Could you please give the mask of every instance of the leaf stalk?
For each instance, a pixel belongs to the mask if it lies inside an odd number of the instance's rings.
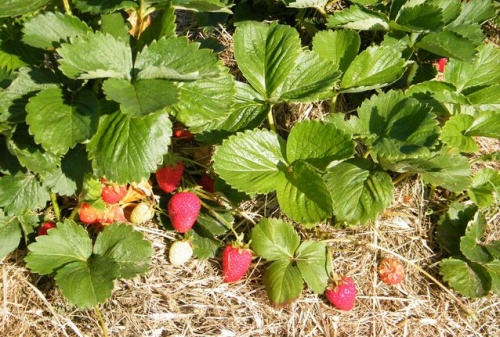
[[[108,331],[105,323],[101,313],[99,309],[98,305],[94,305],[94,310],[98,319],[103,332],[103,337],[108,337]]]

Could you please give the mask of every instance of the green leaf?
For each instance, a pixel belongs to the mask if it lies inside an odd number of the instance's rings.
[[[449,28],[445,30],[437,32],[432,32],[426,35],[414,45],[418,48],[423,49],[435,54],[450,58],[454,58],[468,63],[474,56],[476,52],[477,42],[478,26],[469,25],[468,27],[464,28],[461,31],[457,28],[453,29]]]
[[[296,257],[297,266],[301,273],[309,288],[313,290],[316,294],[321,294],[324,292],[329,280],[329,274],[327,270],[327,255],[326,244],[322,242],[312,241],[303,241],[297,250]]]
[[[441,186],[453,192],[460,192],[468,188],[471,184],[470,171],[470,166],[469,161],[464,157],[459,155],[443,154],[434,157],[426,161],[424,165],[427,167],[425,171],[421,173],[421,177],[425,182],[437,186]]]
[[[495,203],[494,195],[500,196],[500,173],[496,170],[489,168],[483,168],[475,173],[470,187],[467,192],[471,200],[479,207],[484,208],[489,206]]]
[[[283,306],[295,300],[300,297],[303,285],[302,277],[298,267],[293,265],[290,260],[278,260],[271,263],[264,275],[264,286],[265,284],[267,294],[272,306],[278,307]]]
[[[5,216],[3,211],[4,210],[0,209],[0,262],[10,253],[15,250],[18,246],[22,237],[22,235],[19,221],[16,217],[12,216]]]
[[[34,272],[43,275],[51,274],[69,263],[78,262],[86,264],[92,253],[92,242],[86,230],[81,226],[70,220],[65,220],[64,222],[58,223],[56,228],[49,231],[48,235],[37,236],[36,242],[32,243],[28,246],[29,251],[25,259],[28,268]]]
[[[35,141],[43,146],[43,148],[55,154],[64,154],[78,143],[88,140],[94,133],[97,128],[99,113],[99,102],[92,92],[85,90],[80,90],[72,97],[68,99],[62,89],[53,88],[44,90],[31,99],[29,103],[26,107],[28,113],[26,120],[30,127],[30,132],[34,137]]]
[[[268,193],[275,190],[280,183],[284,181],[284,175],[280,168],[287,166],[284,153],[285,149],[284,141],[276,134],[266,130],[251,130],[244,133],[240,133],[225,140],[216,150],[213,157],[214,161],[214,169],[228,184],[237,189],[245,192],[249,194],[258,193]]]
[[[207,49],[199,49],[199,43],[191,43],[184,37],[171,37],[167,39],[162,37],[159,41],[154,41],[143,49],[138,55],[134,64],[134,68],[138,70],[137,77],[139,79],[161,78],[178,81],[203,79],[217,77],[221,73],[220,62],[212,51]]]
[[[3,0],[0,4],[0,17],[8,17],[22,15],[35,11],[47,5],[47,4],[53,0]]]
[[[215,257],[218,251],[224,243],[216,239],[211,235],[207,235],[207,233],[199,232],[197,228],[193,230],[189,231],[189,238],[192,242],[193,248],[193,255],[198,259],[206,259]],[[199,224],[199,218],[198,221]]]
[[[317,121],[303,121],[295,124],[290,133],[287,140],[286,156],[288,161],[292,163],[297,160],[303,160],[320,169],[325,169],[332,161],[345,159],[351,157],[354,153],[355,143],[352,141],[350,136],[346,134],[331,123],[324,123]]]
[[[498,111],[500,108],[500,84],[493,85],[484,87],[476,87],[470,90],[475,90],[472,92],[467,94],[467,99],[469,100],[469,104],[473,104],[476,111]]]
[[[111,296],[114,285],[113,281],[118,276],[119,270],[117,264],[108,258],[97,257],[88,261],[73,261],[68,263],[59,269],[55,277],[56,283],[70,303],[80,308],[89,308],[95,305],[102,303]]]
[[[182,0],[173,0],[172,4],[175,9],[181,9],[204,12],[220,12],[230,14],[232,14],[231,10],[227,7],[226,3],[219,0],[188,0],[190,1]]]
[[[445,77],[445,81],[453,84],[457,89],[460,92],[468,88],[479,86],[486,86],[500,84],[500,50],[494,46],[489,44],[486,44],[479,47],[476,55],[472,62],[453,60],[453,59],[448,62],[446,68]]]
[[[336,94],[332,91],[335,82],[340,78],[340,71],[335,70],[335,66],[332,62],[320,58],[316,53],[308,51],[304,51],[298,57],[295,62],[295,66],[283,83],[281,87],[271,96],[271,101],[279,101],[306,102],[322,100],[329,98]]]
[[[465,235],[461,238],[460,243],[460,249],[464,256],[470,261],[482,264],[491,261],[492,257],[485,248],[479,243],[484,234],[486,225],[486,221],[483,214],[481,212],[477,212],[473,220],[469,224],[466,230]]]
[[[296,250],[299,246],[300,242],[300,237],[290,223],[283,220],[271,218],[264,218],[252,229],[250,235],[251,243],[250,245],[252,250],[263,258],[270,261],[281,260],[285,260],[288,262],[294,255]]]
[[[442,9],[436,5],[431,3],[424,3],[426,2],[413,6],[403,6],[396,17],[396,23],[412,32],[420,32],[430,30],[435,30],[444,24],[442,16]]]
[[[91,31],[87,24],[76,17],[58,12],[45,12],[47,13],[37,15],[24,23],[23,32],[23,42],[34,47],[46,49],[52,49],[58,46],[62,42],[66,42],[71,38],[81,35],[85,35]]]
[[[44,150],[41,146],[36,144],[32,136],[28,132],[28,128],[26,124],[21,124],[16,127],[16,130],[7,144],[10,152],[15,154],[21,165],[44,178],[57,170],[57,168],[60,163],[60,158],[51,152]]]
[[[436,239],[440,246],[448,252],[449,254],[458,256],[462,254],[460,247],[460,240],[465,234],[468,223],[473,219],[477,211],[477,206],[473,205],[466,205],[462,203],[452,203],[449,207],[448,211],[440,217],[436,231]]]
[[[395,81],[402,76],[405,69],[405,61],[402,57],[401,52],[389,46],[372,46],[361,52],[351,63],[343,75],[340,87],[342,91],[347,92],[367,91],[368,90],[383,87]]]
[[[4,211],[8,214],[22,214],[29,210],[35,210],[39,208],[45,208],[46,203],[50,198],[49,194],[46,188],[44,188],[38,180],[35,175],[19,173],[13,176],[4,176],[0,178],[0,207],[4,207]]]
[[[497,259],[500,258],[500,240],[492,240],[494,241],[490,241],[487,245],[486,243],[485,247],[492,256]]]
[[[230,211],[220,211],[218,212],[214,211],[217,215],[207,212],[202,212],[198,215],[197,222],[198,225],[213,236],[222,235],[226,233],[229,229],[227,228],[234,224],[234,218]]]
[[[268,25],[263,23],[250,22],[239,25],[233,37],[235,57],[239,68],[249,83],[265,98],[273,97],[275,92],[285,81],[295,66],[295,62],[301,51],[300,41],[297,31],[291,27],[275,24]]]
[[[360,122],[364,129],[366,134],[372,136],[365,142],[371,147],[374,154],[380,157],[397,158],[409,158],[429,155],[431,147],[437,142],[439,135],[439,126],[434,114],[432,114],[430,108],[411,98],[405,98],[403,93],[399,91],[388,91],[390,92],[372,96],[370,100],[365,100],[358,110]]]
[[[44,180],[44,185],[50,188],[50,191],[59,195],[71,196],[78,193],[82,190],[84,174],[92,172],[91,162],[88,159],[85,147],[83,146],[78,146],[68,151],[61,161],[61,167],[55,172],[47,176]],[[99,184],[99,198],[101,189]]]
[[[500,139],[500,113],[497,111],[484,111],[476,115],[474,121],[466,131],[466,135],[471,136],[489,137],[493,138]]]
[[[476,0],[471,2],[472,1],[461,2],[461,12],[458,18],[454,22],[456,25],[460,24],[470,22],[482,23],[491,18],[495,16],[495,10],[493,4],[491,0]]]
[[[108,34],[114,37],[118,40],[121,40],[127,43],[130,39],[129,27],[127,25],[121,13],[113,13],[111,14],[105,14],[101,16],[101,24],[100,31],[105,34]]]
[[[345,72],[346,70],[357,55],[360,47],[361,40],[359,34],[353,30],[335,30],[337,31],[328,30],[318,32],[314,37],[312,43],[313,47],[313,51],[317,53],[320,57],[324,58],[333,62],[335,68]]]
[[[328,17],[328,27],[336,27],[341,26],[344,28],[360,30],[371,30],[375,31],[379,30],[386,31],[390,29],[387,17],[376,11],[372,11],[362,7],[356,6],[351,6]]]
[[[132,8],[138,6],[134,1],[114,0],[76,0],[74,2],[76,8],[83,12],[100,13],[110,13],[120,9],[127,8]]]
[[[379,213],[382,212],[391,204],[393,196],[393,188],[392,181],[389,175],[378,167],[374,167],[370,161],[363,159],[352,159],[341,163],[329,169],[324,178],[331,195],[333,203],[333,212],[339,222],[344,221],[350,224],[355,224],[359,223],[364,224],[370,221],[374,221]]]
[[[117,264],[118,274],[114,277],[119,277],[129,279],[139,274],[143,274],[149,269],[151,257],[153,253],[153,249],[150,241],[146,240],[141,232],[134,231],[133,226],[126,224],[118,224],[116,223],[109,226],[106,226],[96,239],[93,251],[98,256],[107,258]]]
[[[282,211],[291,219],[310,227],[330,217],[332,213],[332,204],[327,186],[316,169],[306,162],[301,160],[296,160],[287,170],[285,174],[286,182],[276,182],[277,198]]]
[[[71,78],[87,79],[108,77],[122,79],[130,79],[132,68],[132,56],[130,48],[124,41],[118,40],[115,37],[97,32],[93,34],[90,33],[84,36],[77,36],[72,39],[70,44],[64,43],[57,49],[57,53],[61,56],[59,69],[67,76]]]
[[[323,9],[329,1],[327,0],[299,0],[295,1],[288,1],[287,7],[298,8],[319,8]]]
[[[136,81],[132,83],[126,80],[110,78],[103,83],[103,89],[108,99],[114,100],[120,104],[121,111],[125,114],[131,117],[138,117],[160,111],[171,105],[175,104],[178,100],[178,89],[172,82],[159,79],[149,79]]]
[[[142,118],[133,118],[120,112],[116,112],[112,114],[102,116],[96,133],[87,146],[92,164],[97,176],[103,176],[112,181],[119,183],[139,182],[144,179],[148,179],[150,175],[163,160],[163,156],[168,152],[172,126],[167,114],[163,113],[150,114]]]
[[[488,272],[491,278],[492,282],[491,290],[497,295],[500,295],[500,260],[496,260],[485,264],[483,264],[483,266]]]
[[[443,276],[443,280],[447,282],[454,289],[459,293],[464,296],[472,298],[482,297],[487,295],[491,288],[491,278],[486,269],[481,265],[473,263],[469,263],[463,260],[455,258],[441,260],[440,267],[440,272]]]
[[[466,132],[471,126],[474,122],[474,117],[470,115],[460,114],[451,117],[442,128],[442,133],[441,137],[443,141],[450,146],[457,147],[462,152],[475,153],[479,151],[479,147],[475,141],[471,136],[467,136]]]
[[[213,122],[221,121],[227,118],[231,111],[235,89],[235,82],[233,76],[228,72],[228,68],[222,68],[221,72],[217,77],[188,82],[183,82],[178,84],[180,91],[180,97],[178,103],[173,106],[171,113],[181,122],[188,127],[194,132],[206,131]]]

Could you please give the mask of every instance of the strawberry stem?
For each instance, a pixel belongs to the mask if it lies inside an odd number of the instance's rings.
[[[108,331],[105,323],[101,313],[97,305],[94,305],[94,310],[98,319],[103,332],[103,337],[108,337]]]
[[[74,15],[73,14],[69,3],[69,0],[63,0],[63,4],[65,9],[66,14],[70,16]]]
[[[426,271],[412,262],[403,257],[403,256],[383,247],[381,247],[375,244],[368,244],[368,247],[372,249],[379,249],[398,258],[419,271],[435,283],[448,294],[451,298],[455,300],[459,307],[464,311],[475,321],[477,321],[477,317],[475,312],[470,309],[456,296],[445,286],[434,277]]]
[[[269,126],[270,130],[271,130],[276,133],[276,129],[273,115],[272,111],[273,109],[273,105],[271,104],[267,115]]]
[[[58,222],[59,220],[60,222],[61,215],[59,206],[57,202],[57,195],[54,193],[50,193],[50,197],[51,201],[55,216]]]

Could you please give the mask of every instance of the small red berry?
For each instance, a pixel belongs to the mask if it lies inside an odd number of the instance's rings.
[[[168,212],[172,225],[177,232],[181,233],[185,233],[189,231],[193,226],[196,221],[201,208],[201,202],[198,196],[191,192],[181,192],[174,194],[167,204],[167,208]]]
[[[167,166],[161,168],[156,171],[156,178],[159,186],[164,192],[170,193],[174,191],[179,185],[182,178],[183,173],[184,169],[184,165],[182,162],[178,162],[174,165]]]
[[[46,221],[40,226],[37,232],[37,233],[39,236],[43,235],[47,235],[48,230],[54,228],[56,228],[56,223],[51,221]]]
[[[239,281],[247,272],[249,268],[252,258],[252,251],[249,249],[243,248],[238,245],[228,244],[224,249],[222,255],[222,272],[226,283]]]
[[[340,310],[350,311],[354,307],[357,293],[355,284],[353,280],[349,277],[344,276],[335,285],[335,282],[331,282],[325,291],[325,294],[330,303]]]
[[[124,198],[127,193],[128,189],[126,185],[120,185],[112,183],[110,183],[102,187],[101,192],[101,197],[103,201],[109,204],[113,204],[117,203]]]
[[[436,67],[438,71],[438,72],[443,73],[444,71],[444,69],[448,61],[448,58],[441,58],[435,62]]]
[[[194,136],[188,129],[181,127],[176,127],[178,128],[174,128],[173,134],[175,138],[177,138],[188,141],[193,139],[194,137]]]
[[[210,193],[214,193],[215,189],[214,186],[215,180],[208,175],[204,175],[200,178],[199,182],[200,186],[206,191]]]
[[[380,262],[378,266],[378,273],[380,277],[383,282],[390,285],[394,285],[402,282],[405,276],[405,269],[403,265],[399,260],[392,258],[383,258]]]

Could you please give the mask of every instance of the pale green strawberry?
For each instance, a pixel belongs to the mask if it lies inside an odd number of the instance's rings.
[[[177,241],[173,242],[170,248],[169,253],[169,259],[172,265],[179,266],[184,264],[191,258],[193,254],[193,250],[192,245],[190,241],[182,240],[184,241]]]
[[[134,224],[138,224],[146,222],[152,219],[155,213],[153,207],[149,204],[145,202],[142,202],[137,205],[132,211],[130,215],[130,221]]]

